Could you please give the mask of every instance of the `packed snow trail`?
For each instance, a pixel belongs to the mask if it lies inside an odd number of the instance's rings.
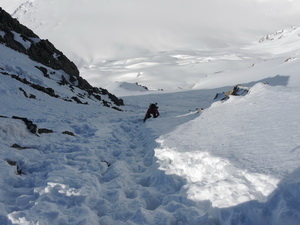
[[[102,170],[100,181],[101,192],[99,192],[97,208],[100,224],[174,224],[178,223],[187,224],[197,224],[207,221],[208,215],[206,211],[211,207],[207,206],[198,207],[196,203],[187,199],[185,191],[182,187],[186,182],[184,178],[174,175],[167,175],[164,171],[159,169],[156,157],[154,157],[154,150],[160,146],[156,141],[160,135],[173,129],[177,126],[190,120],[198,116],[195,107],[197,107],[194,102],[185,101],[185,104],[174,103],[178,101],[178,97],[190,99],[190,92],[182,92],[172,98],[172,94],[158,94],[143,96],[137,96],[133,98],[125,98],[126,103],[125,112],[121,113],[117,116],[113,116],[107,121],[102,120],[93,124],[98,127],[99,134],[89,138],[89,142],[96,142],[99,149],[96,153],[101,161],[107,165],[107,168]],[[161,112],[161,117],[155,119],[150,119],[145,123],[141,121],[145,113],[150,102],[157,102],[158,99]],[[207,106],[215,93],[201,92],[202,96],[193,91],[195,99],[202,98],[207,99]],[[182,112],[178,111],[180,107]]]
[[[104,174],[100,181],[101,185],[106,187],[102,197],[106,201],[105,207],[111,209],[100,209],[101,215],[100,220],[100,224],[113,224],[117,222],[119,224],[172,224],[180,221],[185,224],[196,224],[202,221],[203,212],[196,208],[194,203],[184,198],[180,191],[185,182],[181,177],[167,175],[162,171],[157,169],[159,165],[155,162],[154,153],[154,149],[158,146],[155,141],[156,137],[152,134],[151,129],[145,127],[145,124],[135,116],[129,119],[123,118],[116,121],[116,126],[111,135],[112,139],[108,140],[108,146],[114,158],[112,163]],[[195,218],[190,216],[190,213],[200,215]],[[182,201],[187,203],[184,207]]]
[[[0,115],[10,117],[16,115],[31,119],[40,128],[52,129],[53,133],[37,136],[29,133],[22,122],[6,118],[1,119],[1,135],[3,146],[2,159],[11,160],[17,161],[25,175],[19,176],[15,175],[15,167],[3,162],[2,176],[7,178],[1,183],[2,197],[1,210],[2,216],[1,221],[4,225],[19,224],[90,224],[173,224],[180,221],[184,224],[197,224],[207,217],[200,208],[196,207],[195,203],[187,199],[185,192],[181,193],[181,188],[185,183],[185,179],[174,175],[166,175],[159,167],[154,156],[154,149],[159,146],[156,140],[161,134],[174,129],[174,127],[195,117],[195,114],[189,114],[189,106],[182,110],[189,115],[180,118],[176,118],[178,107],[165,108],[169,104],[176,106],[172,101],[177,101],[177,97],[169,98],[173,95],[161,95],[141,96],[128,103],[124,112],[119,112],[96,105],[81,105],[65,102],[45,96],[41,96],[38,102],[20,98],[13,89],[2,93],[10,97],[2,98],[2,104],[10,107],[2,108]],[[154,120],[150,119],[146,124],[142,120],[149,103],[160,99],[162,116]],[[24,150],[18,151],[11,148],[14,143],[25,146]],[[63,130],[73,132],[74,136],[62,135]],[[188,92],[179,94],[188,97]],[[160,122],[165,120],[169,120],[164,124]],[[15,95],[14,101],[10,100]],[[194,108],[195,104],[189,103]]]

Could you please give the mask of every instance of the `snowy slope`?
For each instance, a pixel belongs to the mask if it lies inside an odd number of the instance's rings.
[[[266,225],[298,225],[300,220],[300,174],[299,167],[300,157],[299,74],[299,28],[289,28],[266,37],[256,44],[245,47],[205,51],[175,50],[101,62],[83,70],[106,70],[108,88],[125,100],[123,111],[112,110],[85,96],[88,105],[62,100],[84,92],[76,88],[72,91],[68,86],[58,84],[59,76],[48,79],[34,66],[40,65],[27,57],[0,44],[0,115],[0,177],[0,225],[45,225],[56,224],[85,225],[143,224],[218,225]],[[31,81],[53,88],[62,98],[54,98],[15,80],[6,74],[16,74]],[[231,96],[225,101],[213,100],[217,93],[228,93],[238,82],[250,90],[242,96]],[[156,119],[142,120],[150,102],[157,102],[161,116]],[[31,133],[22,120],[11,117],[26,117],[40,129],[53,131],[49,133]],[[40,1],[26,1],[24,10]],[[36,98],[27,98],[21,88],[28,94],[34,94]],[[60,74],[64,72],[47,69]]]
[[[225,102],[213,102],[216,93],[228,91],[231,87],[224,87],[219,89],[164,92],[147,91],[138,96],[134,85],[125,85],[127,92],[132,89],[132,96],[124,97],[126,105],[123,112],[115,111],[92,102],[88,105],[67,102],[37,93],[39,101],[26,98],[7,77],[1,75],[1,105],[7,106],[1,108],[0,115],[8,118],[0,118],[1,158],[1,224],[254,224],[298,224],[300,216],[299,211],[299,131],[300,117],[296,114],[299,110],[299,83],[292,83],[294,87],[257,84],[244,96],[233,96]],[[30,133],[22,121],[10,119],[14,116],[30,118],[39,128],[51,129],[54,133],[35,135]],[[143,123],[142,119],[149,102],[158,102],[161,117]],[[276,76],[270,83],[286,85],[288,80]],[[9,53],[17,59],[21,55]],[[72,132],[75,136],[67,135],[65,131]],[[205,108],[201,113],[197,108]],[[56,86],[56,90],[63,90]]]

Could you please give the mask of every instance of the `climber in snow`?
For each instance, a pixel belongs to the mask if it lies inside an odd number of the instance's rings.
[[[151,114],[154,118],[156,118],[160,115],[158,111],[158,108],[157,103],[151,103],[143,120],[144,122],[149,118],[151,118]]]

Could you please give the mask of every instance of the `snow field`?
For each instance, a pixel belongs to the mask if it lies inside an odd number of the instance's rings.
[[[186,208],[179,203],[175,204],[172,193],[176,196],[182,185],[182,181],[164,175],[164,171],[158,171],[157,166],[153,159],[153,149],[157,145],[150,131],[144,127],[141,119],[137,119],[135,113],[127,116],[119,113],[103,112],[95,113],[99,107],[85,106],[68,103],[68,109],[73,112],[67,115],[62,103],[53,108],[53,102],[46,97],[37,106],[30,100],[12,102],[9,107],[16,108],[10,112],[21,113],[29,118],[34,118],[39,127],[53,128],[55,132],[51,134],[44,134],[32,138],[32,134],[28,133],[22,121],[13,121],[7,118],[1,125],[2,130],[1,137],[5,146],[3,154],[4,158],[17,161],[26,175],[16,176],[16,168],[11,166],[4,162],[4,167],[10,170],[10,178],[3,181],[2,186],[6,193],[11,193],[3,197],[3,215],[7,214],[7,218],[3,217],[4,224],[64,224],[131,224],[167,224],[177,220],[190,221],[200,221],[186,214]],[[29,148],[20,151],[9,148],[14,142]],[[69,130],[75,133],[75,137],[69,136],[63,136],[58,133],[64,130]],[[188,210],[198,215],[198,209]],[[28,107],[30,103],[31,111],[21,110]]]
[[[299,218],[297,199],[299,195],[298,186],[299,144],[299,108],[296,70],[298,66],[296,60],[285,62],[282,57],[271,60],[267,60],[249,69],[239,69],[211,75],[200,81],[197,85],[215,88],[198,90],[148,91],[140,86],[121,82],[110,86],[116,95],[126,94],[124,112],[119,112],[105,108],[90,101],[90,105],[80,105],[52,98],[33,90],[25,85],[14,83],[9,76],[0,76],[1,108],[1,116],[22,116],[30,119],[41,128],[53,129],[54,133],[36,136],[28,132],[22,122],[8,118],[1,118],[0,126],[2,169],[0,216],[1,223],[9,225],[16,224],[140,224],[244,224],[244,218],[248,219],[248,224],[279,224],[283,221],[289,221],[294,225]],[[8,60],[0,60],[0,69],[53,88],[62,96],[70,96],[70,90],[58,85],[54,76],[52,80],[43,78],[30,59],[1,46]],[[257,84],[251,88],[248,95],[241,97],[233,96],[225,102],[212,102],[216,93],[229,91],[233,86],[220,87],[221,83],[228,84],[238,77],[252,86],[258,80],[267,81],[271,85]],[[150,102],[158,102],[161,117],[143,123],[142,119]],[[38,96],[36,100],[26,99],[18,87]],[[20,150],[11,148],[14,143],[27,148]],[[74,132],[75,136],[63,135],[64,131]],[[176,58],[195,59],[182,54]],[[19,166],[24,175],[16,175]],[[7,161],[14,161],[17,165],[10,165]],[[239,76],[242,71],[245,77]],[[289,213],[294,217],[288,218]],[[134,63],[141,63],[140,59]]]
[[[294,115],[299,109],[298,99],[299,95],[298,89],[279,86],[273,87],[262,84],[257,84],[250,89],[249,94],[243,97],[232,96],[229,100],[223,103],[218,102],[202,112],[199,117],[179,127],[172,132],[159,138],[160,146],[155,149],[155,154],[162,170],[169,174],[174,174],[185,178],[187,183],[181,188],[186,191],[187,198],[197,202],[210,201],[213,207],[218,208],[221,216],[220,221],[225,224],[245,224],[242,220],[243,215],[249,220],[246,224],[280,224],[280,221],[289,221],[292,225],[299,219],[298,202],[284,194],[274,200],[274,195],[279,192],[298,194],[298,188],[294,189],[299,184],[297,176],[299,168],[299,123],[300,117]],[[294,173],[292,185],[285,179]],[[290,209],[281,211],[279,201]],[[270,215],[259,215],[263,207]],[[230,218],[223,217],[222,213],[227,211]],[[237,211],[241,214],[238,219],[233,217]],[[286,217],[287,211],[294,216],[290,219]],[[250,206],[252,201],[257,206]],[[260,209],[255,211],[255,207]],[[256,219],[251,220],[252,216]]]
[[[52,40],[59,32],[59,45],[74,47],[65,50],[80,63],[82,77],[86,77],[93,85],[109,84],[108,89],[119,96],[126,96],[124,111],[120,112],[105,108],[91,101],[89,105],[80,105],[51,98],[0,74],[0,116],[22,116],[30,119],[41,128],[49,128],[55,132],[37,136],[29,133],[22,121],[0,117],[0,167],[0,225],[46,225],[50,224],[95,225],[125,224],[130,225],[154,224],[209,225],[229,224],[234,225],[298,225],[300,218],[299,123],[299,59],[299,27],[272,35],[274,43],[266,41],[249,47],[216,49],[207,51],[175,50],[171,48],[167,51],[156,53],[134,48],[129,48],[133,56],[120,56],[116,54],[127,50],[124,46],[114,45],[117,49],[108,51],[119,58],[99,60],[102,56],[92,51],[90,43],[98,43],[103,46],[97,35],[86,35],[88,26],[82,31],[70,26],[65,27],[60,15],[64,15],[74,24],[74,19],[63,10],[70,7],[66,0],[57,12],[52,7],[59,1],[3,1],[12,10],[16,3],[21,6],[14,13],[44,34],[51,30]],[[59,70],[52,80],[43,78],[41,72],[34,68],[38,64],[0,44],[0,70],[5,71],[53,88],[60,96],[70,96],[70,90],[57,85],[56,80],[63,74]],[[242,97],[232,96],[225,102],[212,102],[216,93],[228,91],[239,82],[252,87],[248,95]],[[141,122],[150,102],[158,102],[160,117]],[[20,87],[38,96],[36,100],[27,99],[18,89]],[[48,22],[49,16],[38,18],[35,13],[50,13],[53,20]],[[149,92],[138,85],[125,83],[123,81],[149,86]],[[74,136],[63,134],[64,130],[73,132]],[[255,84],[259,81],[267,82],[271,85]],[[87,23],[77,16],[76,22]],[[25,149],[11,147],[15,144],[19,145]],[[77,11],[83,9],[76,7],[72,14]]]
[[[230,90],[230,87],[208,90],[161,92],[148,91],[138,95],[124,97],[126,105],[123,112],[114,111],[95,104],[83,105],[66,102],[41,94],[37,100],[31,100],[24,97],[6,81],[1,83],[1,104],[9,106],[1,109],[1,116],[22,116],[32,119],[39,127],[52,129],[55,133],[36,136],[29,133],[22,122],[8,118],[1,118],[0,132],[2,143],[1,157],[3,158],[1,176],[5,178],[1,183],[1,219],[3,224],[170,224],[245,224],[243,219],[247,218],[249,224],[279,224],[287,219],[288,213],[294,216],[287,220],[292,224],[299,218],[297,197],[300,195],[297,187],[299,174],[299,117],[294,113],[299,111],[299,90],[293,87],[271,86],[260,83],[251,88],[248,95],[241,97],[233,96],[225,102],[212,102],[216,93]],[[161,116],[143,123],[142,119],[150,102],[158,102]],[[25,174],[20,176],[16,175],[16,166],[9,165],[5,160],[15,160]],[[127,95],[133,86],[135,95],[140,90],[132,85],[120,85],[127,88]],[[276,84],[283,81],[281,76],[268,79]],[[18,150],[11,147],[15,143],[28,149]],[[62,131],[72,131],[76,136],[62,135]],[[1,76],[2,81],[9,78]]]

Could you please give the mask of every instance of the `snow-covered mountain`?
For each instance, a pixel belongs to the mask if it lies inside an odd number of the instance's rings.
[[[76,4],[71,0],[51,0],[47,1],[35,0],[1,0],[1,6],[24,24],[35,31],[42,39],[48,39],[71,59],[78,67],[82,76],[94,86],[105,87],[116,81],[137,82],[152,89],[188,88],[194,85],[199,79],[211,73],[218,72],[227,68],[232,69],[239,68],[240,57],[248,57],[249,53],[239,51],[242,45],[247,45],[259,40],[262,36],[287,27],[300,25],[300,2],[288,0],[229,0],[225,1],[217,0],[204,1],[191,0],[187,3],[179,0],[159,0],[147,1],[133,0],[117,1],[95,0],[79,0]],[[213,57],[213,62],[208,65],[201,67],[203,61],[210,61]],[[250,64],[241,66],[250,66],[254,63],[257,56],[250,56],[254,57]],[[222,63],[226,63],[226,66],[218,66]],[[221,62],[214,63],[217,58]],[[196,68],[190,68],[196,64]],[[166,79],[161,81],[162,76]],[[173,66],[178,63],[178,67]],[[228,50],[231,54],[227,54]]]
[[[52,66],[35,61],[30,57],[29,50],[43,40],[36,36],[23,34],[8,23],[0,28],[0,153],[1,157],[0,208],[0,225],[39,225],[43,224],[98,225],[130,224],[135,225],[149,224],[214,225],[224,224],[239,225],[279,225],[283,224],[298,225],[300,218],[300,173],[299,169],[300,155],[300,134],[299,99],[300,95],[299,28],[288,28],[258,40],[255,44],[220,49],[202,50],[174,50],[95,62],[81,68],[78,76]],[[33,15],[34,9],[40,9],[39,13],[47,13],[40,6],[46,7],[55,15],[50,6],[57,1],[29,1],[16,0],[2,2],[11,10],[11,14],[23,12],[24,17]],[[151,118],[144,123],[142,122],[149,103],[158,103],[160,115],[157,119]],[[79,79],[85,74],[95,84],[105,83],[111,94],[104,89],[80,84]],[[56,49],[50,56],[59,61],[63,53]],[[120,106],[121,100],[112,95],[121,96],[126,105]],[[59,11],[67,7],[69,1],[64,1]],[[32,18],[32,24],[39,23]],[[47,21],[39,20],[46,25]]]
[[[18,89],[26,96],[36,96],[36,94],[27,93],[28,87],[31,93],[33,88],[35,93],[42,92],[52,97],[61,99],[64,101],[74,101],[83,104],[88,104],[89,101],[97,101],[103,105],[116,107],[124,104],[121,100],[104,89],[92,87],[87,81],[80,76],[77,68],[74,63],[69,60],[63,53],[58,50],[47,40],[42,40],[30,30],[11,17],[10,15],[0,8],[1,18],[0,30],[1,55],[2,53],[0,73],[6,76],[8,80],[14,80],[22,86]],[[101,98],[106,95],[110,101]]]

